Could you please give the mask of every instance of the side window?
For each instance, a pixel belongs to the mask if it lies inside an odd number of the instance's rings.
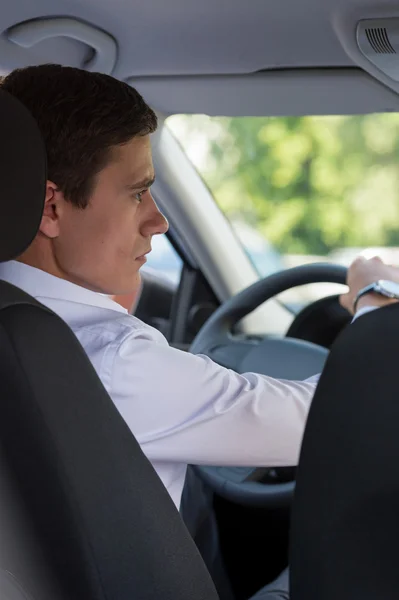
[[[152,238],[152,252],[147,257],[147,264],[142,268],[158,272],[157,274],[168,279],[177,286],[180,280],[183,264],[182,260],[166,236],[167,235],[157,235]]]
[[[152,251],[147,257],[147,263],[141,268],[142,278],[142,291],[134,313],[138,318],[161,331],[172,346],[188,350],[191,342],[200,328],[206,320],[218,306],[218,302],[212,290],[200,270],[186,264],[165,235],[152,237]]]

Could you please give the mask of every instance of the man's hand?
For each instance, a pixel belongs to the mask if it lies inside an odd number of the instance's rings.
[[[381,279],[393,281],[399,284],[399,268],[383,263],[379,257],[368,259],[359,256],[348,269],[347,280],[347,284],[349,288],[349,292],[340,296],[340,304],[352,314],[354,314],[353,307],[357,293],[363,288]],[[372,306],[381,307],[396,302],[396,299],[390,299],[373,293],[361,297],[357,305],[357,311],[365,306]]]

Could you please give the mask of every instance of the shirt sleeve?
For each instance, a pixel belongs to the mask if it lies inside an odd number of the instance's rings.
[[[215,363],[205,356],[187,353],[170,347],[162,336],[154,337],[148,330],[130,334],[117,346],[113,361],[111,395],[118,409],[151,461],[171,461],[198,464],[244,466],[288,466],[297,464],[307,415],[317,382],[280,380],[252,373],[238,374]]]

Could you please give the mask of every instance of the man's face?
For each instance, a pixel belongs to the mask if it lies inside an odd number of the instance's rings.
[[[52,241],[54,255],[63,277],[87,288],[107,294],[123,294],[131,292],[138,288],[140,283],[139,269],[145,262],[145,254],[150,251],[152,235],[166,233],[168,226],[167,222],[156,206],[149,189],[154,179],[154,173],[149,136],[135,138],[126,144],[114,149],[112,158],[107,166],[98,174],[88,205],[85,209],[79,209],[69,202],[63,201],[59,211],[58,234]]]

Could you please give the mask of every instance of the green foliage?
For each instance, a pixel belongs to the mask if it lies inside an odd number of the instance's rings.
[[[172,128],[193,159],[213,193],[217,202],[229,218],[240,218],[252,224],[272,242],[281,252],[315,254],[325,254],[335,248],[345,246],[380,246],[399,245],[399,114],[376,114],[364,116],[264,118],[210,118],[202,115],[174,117],[170,119]],[[200,157],[194,148],[200,141],[204,150]]]

